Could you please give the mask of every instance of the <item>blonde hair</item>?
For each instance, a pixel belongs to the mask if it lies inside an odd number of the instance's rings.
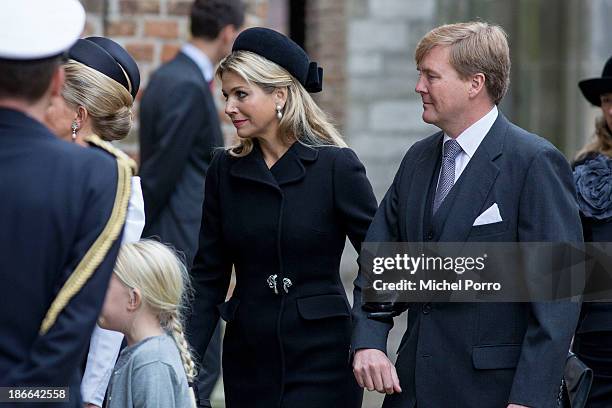
[[[608,127],[604,117],[603,116],[596,119],[595,126],[595,133],[591,141],[582,148],[576,155],[576,161],[579,161],[590,153],[601,153],[609,157],[612,157],[612,130]]]
[[[253,84],[263,89],[266,93],[271,94],[277,88],[287,87],[287,100],[284,107],[283,116],[279,123],[279,131],[281,139],[285,142],[289,142],[294,139],[303,144],[310,146],[332,145],[346,147],[345,143],[340,134],[328,119],[326,114],[320,109],[310,95],[298,80],[293,77],[287,70],[259,55],[251,52],[241,50],[233,52],[222,61],[217,69],[216,74],[218,78],[222,80],[223,72],[230,71],[236,73],[248,83]],[[247,156],[253,148],[253,140],[241,137],[238,144],[229,148],[230,154],[237,157]]]
[[[70,60],[64,65],[65,73],[65,83],[62,93],[63,98],[74,108],[81,106],[86,109],[91,120],[93,130],[98,136],[107,141],[120,140],[128,136],[132,123],[132,114],[131,110],[133,103],[132,95],[122,85],[103,74],[75,60]]]
[[[430,31],[420,40],[415,52],[415,60],[418,66],[429,51],[437,46],[450,46],[450,63],[463,80],[480,72],[485,75],[485,85],[489,95],[496,106],[501,101],[508,89],[510,81],[510,73],[511,63],[507,35],[501,27],[483,22],[467,22],[440,26]]]
[[[196,375],[196,369],[192,357],[190,348],[185,338],[182,321],[183,317],[183,309],[191,292],[191,286],[187,270],[183,263],[172,250],[165,245],[153,240],[141,240],[137,242],[122,245],[117,260],[114,270],[116,275],[127,287],[140,289],[143,301],[158,315],[161,325],[173,338],[178,348],[188,381],[192,381]]]

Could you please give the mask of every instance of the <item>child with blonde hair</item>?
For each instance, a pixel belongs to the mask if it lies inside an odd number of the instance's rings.
[[[195,407],[195,400],[189,385],[197,373],[184,335],[181,312],[190,287],[186,268],[174,252],[161,243],[150,240],[142,240],[137,242],[125,244],[121,247],[106,296],[99,322],[100,327],[121,332],[125,335],[128,345],[120,354],[110,382],[108,408],[155,407]]]

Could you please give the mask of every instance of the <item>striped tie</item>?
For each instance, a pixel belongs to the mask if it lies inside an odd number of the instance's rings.
[[[454,139],[450,139],[444,143],[444,148],[443,159],[440,177],[435,196],[433,206],[434,215],[453,186],[455,181],[455,158],[462,150],[462,149],[458,142]]]

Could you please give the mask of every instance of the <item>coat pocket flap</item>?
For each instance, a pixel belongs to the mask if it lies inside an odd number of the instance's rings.
[[[334,317],[349,317],[350,315],[346,301],[342,295],[332,294],[327,295],[320,295],[297,299],[297,307],[300,314],[305,320],[313,320]]]
[[[477,346],[472,348],[472,357],[474,368],[479,369],[504,369],[513,368],[517,366],[521,351],[521,344],[511,344],[509,345]]]
[[[227,301],[216,306],[219,312],[221,317],[224,321],[229,322],[233,320],[240,302],[239,298],[232,297]]]

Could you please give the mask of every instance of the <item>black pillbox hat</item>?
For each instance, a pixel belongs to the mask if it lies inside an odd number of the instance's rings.
[[[322,88],[323,69],[318,66],[316,62],[310,60],[305,51],[297,44],[289,38],[278,32],[267,28],[259,27],[254,27],[245,30],[240,33],[233,44],[232,51],[247,51],[255,53],[279,65],[285,69],[303,85],[308,92],[315,93],[320,92]]]

